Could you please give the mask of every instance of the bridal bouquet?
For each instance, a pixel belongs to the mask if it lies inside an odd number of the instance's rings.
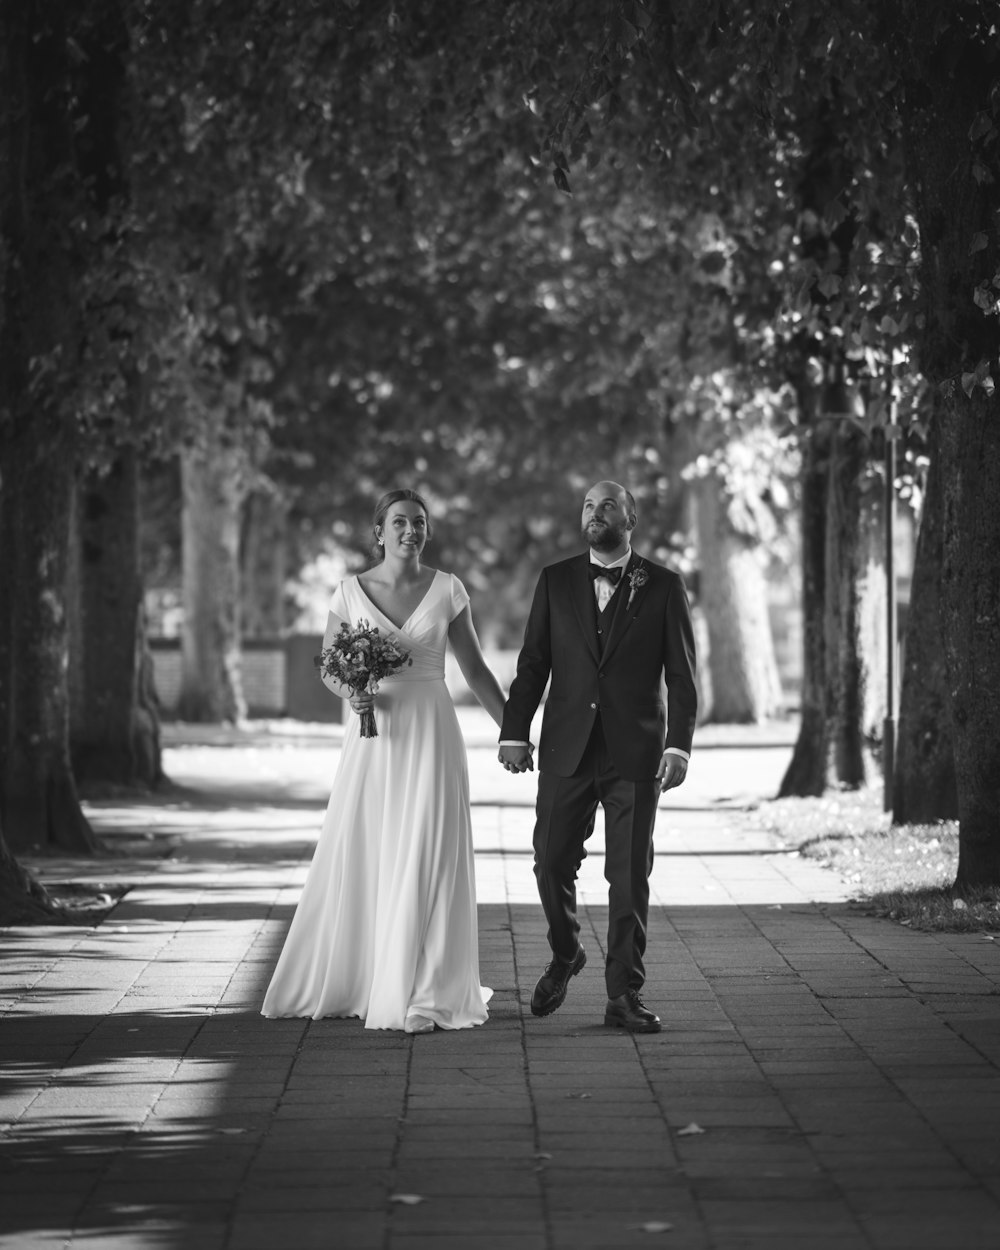
[[[409,653],[365,620],[360,620],[355,627],[343,622],[331,644],[314,660],[322,676],[331,678],[350,688],[353,693],[368,692],[374,694],[383,679],[399,669],[412,664]],[[373,711],[361,713],[361,737],[378,737]]]

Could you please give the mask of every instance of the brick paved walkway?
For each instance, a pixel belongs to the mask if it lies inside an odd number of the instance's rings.
[[[1000,945],[979,936],[927,936],[861,915],[835,876],[732,827],[720,786],[770,789],[781,754],[719,749],[683,801],[660,815],[647,995],[668,1026],[660,1036],[634,1038],[602,1028],[605,907],[598,834],[580,880],[590,961],[558,1014],[538,1021],[526,1011],[532,985],[547,956],[529,856],[531,783],[501,795],[485,749],[472,751],[483,977],[495,990],[489,1024],[478,1030],[415,1037],[367,1033],[358,1021],[263,1021],[256,1012],[295,902],[316,829],[319,777],[303,764],[306,747],[252,757],[205,747],[173,755],[174,776],[217,784],[216,799],[95,808],[95,822],[110,838],[146,833],[175,842],[171,857],[61,866],[64,872],[123,874],[134,888],[96,929],[28,928],[0,932],[0,1246],[186,1250],[555,1250],[667,1246],[680,1250],[952,1250],[994,1250],[1000,1243]],[[332,753],[319,742],[324,777]]]

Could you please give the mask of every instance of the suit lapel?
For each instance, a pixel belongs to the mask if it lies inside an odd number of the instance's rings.
[[[596,663],[600,658],[597,642],[596,629],[597,629],[593,585],[589,572],[589,555],[585,554],[568,570],[571,580],[571,599],[577,616],[581,631]]]
[[[628,630],[639,609],[645,590],[644,586],[637,587],[633,596],[628,578],[641,566],[641,559],[633,552],[622,578],[621,592],[610,628],[609,638],[601,662],[606,664]]]

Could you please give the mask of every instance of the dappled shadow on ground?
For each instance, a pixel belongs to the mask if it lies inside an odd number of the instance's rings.
[[[0,1135],[0,1232],[40,1244],[65,1245],[72,1230],[72,1246],[138,1244],[172,1250],[244,1245],[301,1245],[289,1222],[303,1216],[327,1238],[324,1244],[380,1245],[389,1207],[387,1186],[406,1102],[406,1083],[413,1038],[401,1033],[366,1031],[359,1020],[263,1020],[258,1011],[292,908],[276,909],[274,939],[252,945],[244,958],[222,968],[227,991],[200,1010],[191,1008],[189,986],[213,966],[190,956],[174,964],[162,954],[155,962],[161,1007],[133,1010],[88,1010],[87,1001],[102,994],[100,980],[87,990],[89,960],[98,973],[110,949],[64,960],[61,987],[27,996],[0,1024],[0,1061],[6,1074],[5,1103],[25,1109]],[[204,929],[203,957],[211,960],[213,927],[203,907],[184,934],[190,951],[198,949],[198,929]],[[495,928],[509,953],[507,908],[494,908],[481,922],[486,945]],[[495,960],[488,966],[491,982],[513,999],[509,956],[502,975]],[[337,1241],[359,1223],[378,1230],[378,1240]],[[69,989],[65,969],[81,956],[85,959]],[[259,1239],[259,1221],[273,1221],[273,1240]],[[25,950],[37,935],[12,934]]]
[[[97,1016],[60,1017],[49,1011],[33,1019],[4,1018],[2,1046],[8,1090],[38,1091],[28,1117],[1,1137],[0,1230],[24,1234],[74,1228],[85,1234],[142,1228],[145,1244],[188,1247],[200,1231],[223,1230],[244,1173],[259,1145],[274,1102],[272,1084],[267,1085],[266,1107],[253,1091],[264,1070],[270,1083],[288,1066],[277,1056],[260,1065],[273,1047],[259,1018],[164,1010]],[[45,1054],[54,1037],[79,1040],[53,1083]],[[296,1046],[285,1041],[290,1062]]]
[[[421,1038],[365,1030],[357,1020],[263,1020],[257,1012],[293,907],[281,905],[226,953],[230,927],[204,898],[181,929],[133,914],[126,932],[109,923],[62,959],[49,988],[24,998],[0,1023],[6,1106],[21,1107],[0,1139],[0,1230],[33,1246],[94,1243],[179,1250],[275,1245],[402,1246],[457,1194],[478,1202],[498,1234],[547,1193],[556,1224],[570,1211],[601,1218],[600,1177],[623,1178],[617,1098],[628,1097],[629,1147],[677,1209],[705,1209],[726,1185],[755,1194],[755,1220],[780,1219],[797,1183],[840,1204],[843,1187],[828,1178],[854,1151],[867,1149],[857,1183],[868,1194],[879,1167],[905,1172],[907,1135],[917,1134],[924,1168],[951,1168],[950,1182],[971,1189],[991,1150],[978,1119],[964,1146],[970,1172],[963,1172],[899,1090],[911,1073],[919,1091],[947,1072],[968,1074],[968,1087],[952,1082],[940,1133],[961,1138],[961,1117],[973,1118],[987,1067],[958,1037],[988,1013],[992,998],[945,1029],[882,955],[900,940],[912,951],[914,935],[882,925],[874,956],[853,938],[848,905],[656,907],[651,914],[647,998],[668,1024],[663,1034],[636,1039],[602,1028],[605,907],[585,907],[583,938],[591,959],[558,1014],[540,1021],[526,1013],[526,998],[546,958],[544,923],[538,905],[480,907],[482,977],[496,992],[485,1028]],[[132,984],[123,962],[148,969],[133,1009],[127,996],[105,1010],[98,1002],[108,980]],[[410,1212],[389,1201],[397,1191],[431,1195],[426,1207]],[[26,957],[39,934],[14,932],[14,953]],[[581,1149],[592,1181],[569,1191]],[[166,946],[152,957],[144,936],[160,929]],[[518,1216],[495,1214],[490,1204],[499,1192]],[[678,1135],[694,1119],[707,1131],[690,1139]],[[244,899],[243,921],[261,913],[258,904]],[[858,1133],[858,1104],[875,1118]],[[896,1179],[904,1196],[917,1182]]]
[[[84,803],[88,817],[125,820],[125,813],[131,814],[129,824],[140,829],[143,819],[161,813],[182,815],[187,812],[202,811],[211,813],[220,811],[251,812],[261,808],[289,811],[321,811],[326,805],[329,795],[275,793],[273,786],[266,782],[237,784],[220,782],[218,786],[206,785],[175,787],[161,795],[142,796],[123,802],[115,797],[106,797]]]

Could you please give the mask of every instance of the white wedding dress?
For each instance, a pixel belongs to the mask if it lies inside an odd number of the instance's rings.
[[[331,612],[354,625],[363,619],[396,638],[409,652],[413,663],[383,681],[375,699],[377,738],[361,738],[359,718],[349,710],[341,756],[323,826],[303,891],[262,1007],[264,1017],[361,1017],[368,1029],[403,1029],[408,1015],[417,1014],[448,1030],[483,1024],[491,991],[480,985],[474,870],[466,752],[453,704],[443,678],[448,626],[470,601],[457,577],[437,571],[423,600],[399,629],[367,597],[356,576],[343,581],[332,596]]]

